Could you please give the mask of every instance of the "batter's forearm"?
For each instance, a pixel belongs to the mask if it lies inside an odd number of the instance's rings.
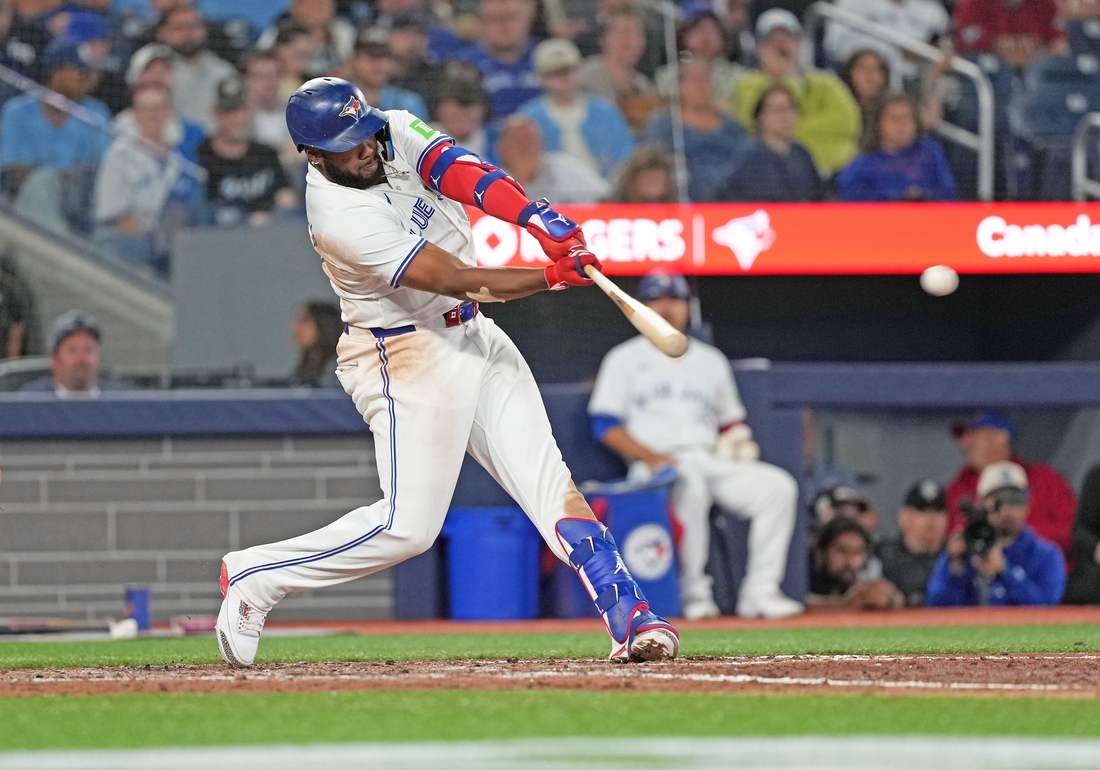
[[[460,301],[499,302],[520,298],[550,289],[544,270],[540,268],[495,267],[480,267],[467,265],[450,253],[429,242],[411,262],[400,280],[402,286],[454,298]]]
[[[540,268],[490,267],[466,267],[456,271],[451,284],[439,293],[464,301],[493,302],[501,302],[524,297],[549,289],[544,270]]]

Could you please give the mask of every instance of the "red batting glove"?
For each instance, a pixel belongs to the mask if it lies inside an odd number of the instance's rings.
[[[588,278],[584,270],[584,266],[591,265],[598,270],[602,270],[602,263],[592,252],[582,246],[574,246],[566,255],[545,269],[546,280],[551,291],[555,291],[565,289],[571,286],[590,286],[595,282]]]
[[[556,262],[564,257],[568,256],[571,250],[575,248],[587,248],[583,233],[579,228],[561,240],[557,240],[549,233],[533,224],[527,224],[526,229],[539,243],[545,254],[552,262]]]

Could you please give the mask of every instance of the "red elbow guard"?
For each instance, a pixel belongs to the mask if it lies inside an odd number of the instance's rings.
[[[501,169],[485,163],[470,151],[450,144],[441,144],[430,149],[419,164],[420,176],[428,187],[460,203],[476,206],[486,213],[505,221],[519,224],[524,209],[530,204],[521,186]]]

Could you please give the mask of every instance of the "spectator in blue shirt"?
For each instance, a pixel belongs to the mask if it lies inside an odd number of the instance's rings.
[[[842,201],[953,201],[958,199],[958,191],[942,149],[933,139],[920,133],[917,108],[911,98],[904,94],[897,93],[887,96],[875,106],[861,141],[861,152],[836,178],[838,194]]]
[[[388,45],[387,32],[372,27],[359,36],[353,53],[346,63],[346,77],[362,90],[369,104],[383,110],[405,110],[417,116],[428,116],[428,110],[423,98],[416,93],[388,84],[396,65]]]
[[[699,59],[689,59],[681,64],[679,84],[681,103],[681,114],[684,125],[684,151],[688,173],[688,195],[693,202],[714,202],[732,173],[748,137],[741,125],[718,107],[711,83],[710,67],[706,61]],[[667,111],[652,118],[646,129],[643,141],[661,146],[670,152],[674,150],[672,118]]]
[[[926,597],[926,606],[1031,605],[1054,605],[1060,602],[1066,583],[1064,558],[1058,546],[1041,538],[1025,525],[1029,510],[1027,475],[1021,466],[1008,460],[989,465],[982,471],[977,490],[980,503],[988,513],[988,520],[997,537],[992,547],[985,555],[968,554],[964,534],[956,533],[948,542],[946,552],[940,556],[929,582]]]
[[[575,44],[568,40],[552,39],[539,43],[534,52],[534,67],[546,95],[527,102],[517,112],[533,119],[541,129],[547,151],[560,152],[607,178],[621,161],[630,155],[634,148],[634,141],[627,123],[615,105],[603,99],[583,95],[580,90],[579,68],[581,55]]]
[[[758,136],[748,143],[724,189],[719,195],[719,201],[794,202],[819,201],[824,197],[824,186],[808,150],[792,138],[799,115],[798,104],[792,92],[784,85],[778,84],[767,87],[759,98],[753,112],[753,118]]]
[[[68,233],[72,224],[86,224],[95,169],[111,140],[106,128],[111,116],[105,105],[87,96],[93,81],[89,70],[81,57],[79,44],[59,38],[48,46],[43,56],[43,68],[48,74],[48,87],[73,103],[84,115],[78,117],[29,93],[9,100],[0,115],[0,167],[4,189],[16,196],[16,210],[55,232]]]
[[[535,13],[535,3],[531,0],[481,0],[479,8],[479,40],[457,53],[456,58],[473,64],[481,74],[484,87],[489,95],[493,118],[500,119],[512,114],[521,104],[540,95],[541,91],[533,68],[533,51],[536,45],[529,36]]]

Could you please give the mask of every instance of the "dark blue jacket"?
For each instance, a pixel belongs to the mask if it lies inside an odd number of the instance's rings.
[[[1039,537],[1029,528],[1025,528],[1014,542],[1004,550],[1006,566],[1004,572],[990,580],[988,591],[988,605],[993,606],[1055,605],[1060,602],[1066,583],[1064,559],[1060,549],[1055,545]],[[948,555],[944,553],[940,557],[929,581],[925,602],[926,606],[976,606],[978,602],[977,572],[969,563],[962,575],[955,575],[950,572]]]
[[[736,202],[799,202],[820,201],[824,196],[824,187],[809,152],[800,144],[794,141],[785,155],[776,152],[761,140],[757,138],[750,141],[741,154],[730,178],[718,196],[718,200]]]
[[[953,201],[958,199],[958,191],[940,144],[926,135],[908,148],[895,153],[877,152],[858,155],[836,178],[838,195],[842,201],[896,201],[902,199],[910,188],[917,186],[926,201]]]
[[[694,202],[711,202],[717,200],[717,196],[731,174],[739,157],[749,138],[745,131],[737,121],[727,115],[722,115],[718,130],[711,132],[688,127],[684,128],[685,157],[688,174],[688,196]],[[668,112],[656,114],[647,124],[643,141],[661,146],[671,151],[673,147],[672,121]]]

